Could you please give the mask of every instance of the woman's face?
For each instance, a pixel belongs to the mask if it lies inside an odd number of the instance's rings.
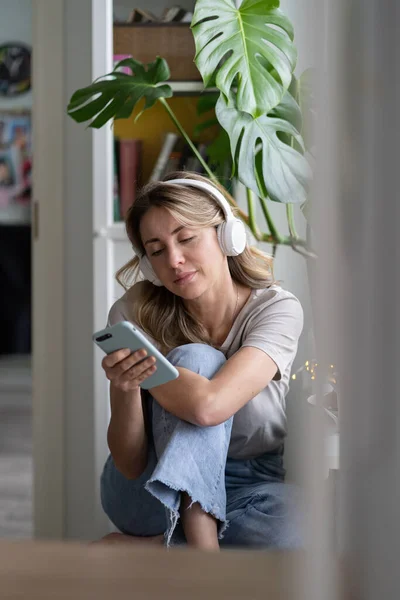
[[[220,248],[217,237],[216,229],[212,227],[201,229],[180,225],[165,208],[153,207],[141,218],[140,231],[142,241],[151,264],[157,276],[166,288],[175,294],[186,299],[195,299],[215,283],[221,280],[223,272],[227,268],[227,261]]]

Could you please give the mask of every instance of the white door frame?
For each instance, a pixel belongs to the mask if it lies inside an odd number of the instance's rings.
[[[88,84],[98,75],[106,72],[111,62],[112,34],[112,0],[33,0],[33,27],[34,71],[33,118],[35,153],[34,183],[35,219],[33,247],[33,412],[34,462],[34,529],[36,538],[68,538],[92,539],[109,531],[109,523],[101,509],[99,498],[99,476],[106,452],[105,431],[108,419],[107,387],[100,379],[98,360],[91,338],[94,328],[104,324],[104,312],[109,298],[106,293],[103,301],[95,301],[108,286],[105,274],[99,283],[93,272],[99,265],[99,253],[94,250],[94,240],[96,203],[106,207],[111,183],[106,166],[111,146],[109,129],[94,133],[75,123],[66,115],[66,106],[73,91]]]
[[[62,185],[64,170],[64,119],[63,108],[64,92],[63,69],[64,31],[63,26],[64,0],[54,0],[50,3],[45,0],[35,0],[33,7],[33,46],[35,57],[33,64],[33,79],[35,87],[33,97],[33,131],[35,147],[35,167],[33,171],[33,195],[34,199],[33,222],[33,323],[32,327],[33,347],[32,373],[33,377],[33,436],[34,490],[33,494],[34,512],[33,518],[35,536],[46,538],[62,538],[64,531],[64,353],[64,272],[64,228],[63,224],[64,190]]]

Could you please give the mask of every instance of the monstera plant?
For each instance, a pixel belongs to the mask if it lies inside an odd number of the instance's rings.
[[[249,227],[256,240],[273,244],[274,249],[280,244],[291,245],[295,250],[308,256],[313,255],[306,242],[297,235],[294,219],[293,204],[305,207],[311,175],[309,148],[305,146],[303,115],[309,110],[307,77],[295,78],[294,74],[297,58],[293,28],[288,18],[279,8],[280,0],[244,0],[238,9],[233,0],[197,0],[191,25],[196,48],[195,63],[202,77],[205,89],[216,88],[218,92],[215,108],[215,117],[228,137],[233,166],[232,175],[245,185],[247,196],[248,215],[240,209],[239,215]],[[166,61],[160,56],[146,66],[132,57],[120,61],[112,72],[101,77],[88,86],[75,92],[68,106],[68,113],[76,122],[89,122],[89,127],[100,128],[111,120],[129,118],[139,102],[144,100],[143,109],[136,118],[160,102],[175,125],[200,161],[209,177],[217,182],[217,177],[200,155],[169,105],[168,99],[174,94],[168,82],[170,75]],[[280,235],[267,208],[270,201],[286,204],[289,235]],[[255,202],[258,197],[268,230],[262,233],[255,219]],[[121,71],[121,67],[130,67],[131,74]]]

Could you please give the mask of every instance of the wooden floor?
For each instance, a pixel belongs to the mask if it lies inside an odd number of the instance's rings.
[[[29,384],[30,366],[27,360],[22,359],[6,361],[3,357],[0,361],[0,538],[32,538],[32,419]]]

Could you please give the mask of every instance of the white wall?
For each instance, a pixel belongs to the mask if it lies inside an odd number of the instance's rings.
[[[22,42],[31,46],[32,42],[32,0],[3,0],[0,4],[0,44],[11,42]],[[27,93],[12,99],[7,99],[0,96],[0,110],[11,108],[30,108],[32,105],[32,90]]]

